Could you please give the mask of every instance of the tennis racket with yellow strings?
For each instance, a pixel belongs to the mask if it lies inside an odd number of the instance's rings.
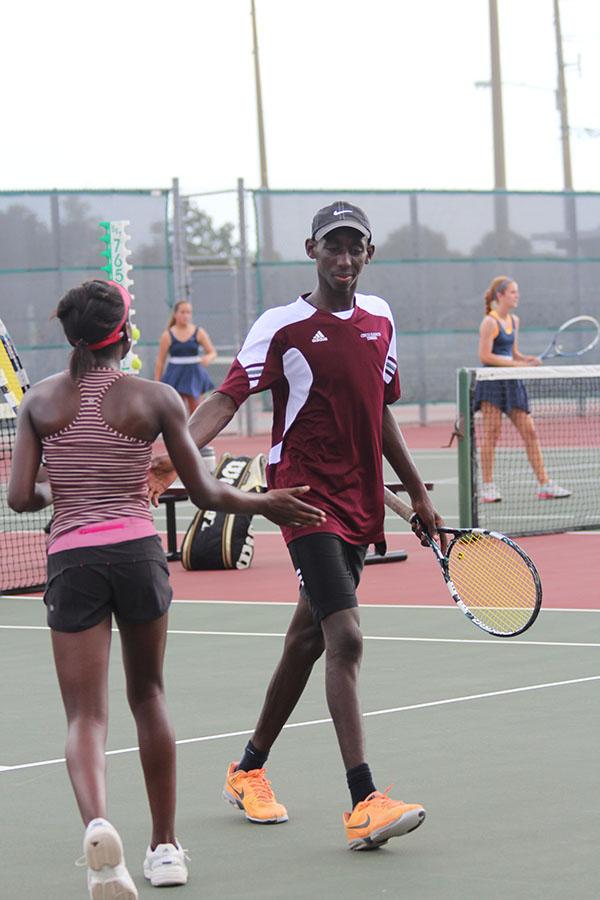
[[[452,536],[445,555],[432,537],[426,536],[439,564],[450,595],[459,608],[473,624],[490,634],[499,637],[512,637],[522,633],[532,625],[540,610],[542,598],[541,580],[534,564],[521,547],[503,534],[480,528],[460,529],[441,527],[439,531]],[[384,488],[386,505],[411,525],[418,518],[412,509],[388,488]]]
[[[13,414],[15,415],[24,393],[29,389],[30,383],[26,372],[12,340],[2,320],[0,320],[0,389]]]

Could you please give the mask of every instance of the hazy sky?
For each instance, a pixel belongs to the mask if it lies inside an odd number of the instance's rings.
[[[3,8],[0,63],[4,127],[0,189],[164,187],[177,175],[185,192],[233,189],[239,176],[252,188],[260,184],[251,39],[250,0],[53,0],[21,0]],[[372,188],[489,189],[493,184],[490,87],[475,85],[490,80],[487,0],[256,0],[270,185],[275,188]],[[558,114],[555,106],[556,66],[552,0],[499,0],[508,188],[561,190],[562,180]],[[575,189],[600,191],[600,3],[596,0],[561,0]]]

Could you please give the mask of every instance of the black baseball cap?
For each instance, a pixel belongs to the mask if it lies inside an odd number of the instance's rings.
[[[333,230],[342,227],[352,228],[371,239],[371,225],[364,211],[350,203],[339,200],[319,210],[315,215],[312,222],[312,238],[317,241]]]

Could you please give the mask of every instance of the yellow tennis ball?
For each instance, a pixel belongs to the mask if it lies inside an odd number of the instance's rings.
[[[133,325],[131,329],[131,334],[133,342],[134,341],[138,341],[140,337],[141,333],[139,329],[136,325]]]
[[[135,371],[139,371],[142,369],[142,365],[143,365],[141,360],[138,356],[134,356],[131,362],[131,368]]]

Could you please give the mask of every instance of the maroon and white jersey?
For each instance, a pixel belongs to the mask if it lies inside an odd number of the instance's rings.
[[[251,394],[270,389],[273,397],[273,429],[267,474],[269,487],[311,486],[302,499],[326,512],[326,525],[282,529],[286,541],[317,531],[333,532],[354,545],[383,541],[382,417],[384,404],[395,402],[400,395],[394,322],[388,303],[379,297],[356,294],[354,308],[337,314],[319,310],[301,296],[293,303],[268,310],[255,322],[219,390],[231,397],[238,406]]]

